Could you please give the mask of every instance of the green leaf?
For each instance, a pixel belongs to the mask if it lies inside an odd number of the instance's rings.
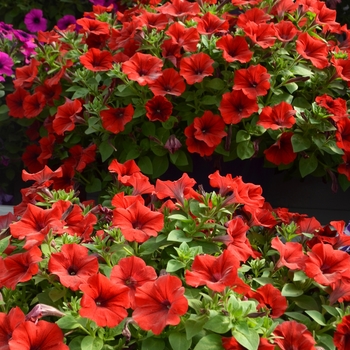
[[[308,327],[311,323],[311,321],[308,317],[304,315],[299,312],[285,312],[285,314],[286,316],[291,318],[299,322],[304,324]]]
[[[307,158],[301,157],[299,163],[299,170],[302,177],[306,177],[305,176],[310,174],[314,171],[315,171],[318,165],[318,161],[316,156],[313,154]]]
[[[102,184],[100,179],[96,178],[95,178],[88,184],[87,184],[85,188],[87,193],[89,193],[100,192],[102,188]]]
[[[208,321],[204,326],[204,328],[212,331],[216,333],[223,334],[229,331],[231,327],[231,325],[230,321],[228,317],[220,314],[218,314],[213,317],[210,317]]]
[[[302,97],[298,97],[294,99],[292,103],[293,106],[302,109],[307,109],[311,108],[311,104],[304,98]]]
[[[147,156],[143,156],[141,157],[140,157],[137,163],[141,170],[141,172],[149,175],[153,174],[153,166],[151,161],[149,157]]]
[[[103,340],[99,338],[95,338],[91,336],[87,336],[85,337],[84,337],[81,343],[81,348],[85,350],[101,350],[103,346]]]
[[[81,325],[77,322],[76,318],[71,315],[67,315],[59,319],[56,323],[61,329],[73,329],[81,327],[79,326]]]
[[[174,259],[170,259],[167,264],[166,271],[170,273],[173,272],[177,271],[181,269],[185,268],[186,264],[185,264],[182,262]]]
[[[204,105],[213,105],[217,104],[218,100],[217,96],[211,96],[205,95],[207,96],[203,96],[201,102]]]
[[[242,160],[251,158],[254,154],[255,152],[253,144],[251,141],[246,141],[238,143],[237,148],[237,153],[238,157]]]
[[[113,147],[108,140],[101,142],[99,146],[99,151],[101,155],[102,162],[104,162],[110,158],[114,151],[114,149]]]
[[[190,242],[192,241],[192,237],[187,237],[185,233],[183,231],[179,230],[172,230],[169,234],[167,239],[168,241],[183,242]]]
[[[141,153],[141,150],[139,148],[135,147],[130,149],[129,150],[126,156],[127,161],[128,160],[135,159],[139,157]]]
[[[303,76],[310,77],[314,75],[314,74],[311,70],[305,67],[300,64],[292,67],[291,70],[295,75],[299,75],[305,77]]]
[[[149,136],[155,136],[156,132],[156,128],[155,123],[151,122],[144,122],[142,125],[142,134],[148,137]]]
[[[185,152],[181,150],[179,150],[172,154],[171,153],[169,154],[171,162],[176,165],[179,166],[184,166],[188,165],[188,160]]]
[[[185,321],[185,326],[186,336],[188,340],[193,338],[196,335],[202,330],[204,325],[207,321],[209,316],[205,315],[198,316],[196,315],[191,315],[189,319]],[[202,348],[205,349],[207,348]]]
[[[331,335],[327,334],[324,334],[320,335],[316,335],[317,345],[325,346],[326,347],[325,350],[336,350],[336,348],[333,341],[333,337]]]
[[[72,350],[82,350],[81,343],[82,345],[82,340],[85,338],[82,336],[77,336],[79,337],[75,337],[69,344],[69,349]]]
[[[195,347],[194,350],[221,350],[223,349],[222,344],[221,336],[216,334],[212,334],[202,337]]]
[[[221,90],[225,88],[226,86],[223,80],[218,78],[213,78],[204,81],[204,85],[207,89],[208,88],[216,90]]]
[[[164,174],[168,168],[169,164],[169,161],[167,155],[163,155],[165,156],[155,156],[152,161],[153,167],[152,179],[153,178],[157,178]]]
[[[302,135],[298,134],[293,134],[291,140],[293,148],[293,151],[297,153],[298,152],[308,149],[311,145],[311,143],[310,139]]]
[[[186,334],[185,333],[175,332],[171,332],[169,336],[169,342],[173,350],[188,350],[190,347],[192,343],[192,340],[186,338]]]
[[[322,305],[323,308],[331,315],[335,317],[338,317],[339,315],[338,311],[333,307],[328,305]]]
[[[259,346],[260,338],[258,333],[254,330],[247,327],[248,329],[243,332],[241,330],[233,329],[232,332],[233,337],[237,340],[237,342],[243,346],[248,350],[257,350]]]
[[[320,325],[322,326],[326,326],[326,322],[324,316],[319,312],[315,310],[307,310],[304,312],[308,315],[315,321]]]
[[[293,82],[293,83],[286,84],[285,87],[291,95],[292,94],[297,90],[298,90],[298,86],[297,84]]]
[[[11,237],[12,236],[8,236],[0,240],[0,253],[3,253],[5,251],[9,244]]]
[[[0,108],[0,114],[4,114],[8,112],[9,110],[8,106],[6,105],[1,105]]]
[[[247,131],[243,130],[239,130],[236,135],[236,142],[238,143],[246,141],[249,141],[251,138],[250,134]]]
[[[284,285],[281,292],[283,296],[288,297],[298,297],[302,295],[303,295],[303,291],[304,290],[300,289],[293,284],[292,283],[288,283]]]
[[[303,295],[301,296],[291,300],[294,301],[297,306],[305,310],[319,310],[319,305],[315,299],[315,298],[305,295]]]
[[[149,338],[148,338],[142,341],[142,350],[162,350],[165,348],[165,344],[163,340],[158,338],[159,339],[153,337]]]
[[[283,101],[288,103],[291,104],[293,99],[293,95],[291,95],[285,92],[281,93],[283,94],[275,95],[273,95],[270,102],[271,106],[276,105]]]

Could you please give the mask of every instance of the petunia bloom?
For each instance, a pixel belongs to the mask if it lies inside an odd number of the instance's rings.
[[[87,53],[86,53],[79,57],[80,61],[83,65],[83,66],[89,70],[96,72],[101,71],[107,71],[113,68],[113,58],[112,54],[108,51],[104,50],[105,51],[102,51],[96,48],[90,48]]]
[[[297,155],[294,151],[291,141],[293,134],[292,132],[285,132],[281,134],[281,135],[274,144],[264,151],[265,156],[268,161],[276,165],[284,164],[286,165],[292,162],[296,159]]]
[[[138,52],[127,61],[122,63],[122,71],[127,75],[130,80],[136,81],[142,86],[153,83],[161,74],[161,68],[163,64],[162,60],[149,54],[145,54]]]
[[[88,318],[94,321],[100,327],[109,327],[111,328],[117,326],[127,315],[126,309],[129,305],[129,299],[128,294],[129,290],[126,286],[113,284],[106,276],[99,273],[90,277],[86,283],[80,284],[79,289],[83,292],[83,296],[81,300],[81,307],[79,311],[80,316]]]
[[[342,319],[340,323],[338,323],[334,334],[333,340],[334,344],[338,350],[345,350],[350,349],[350,315],[345,315]]]
[[[51,254],[48,264],[48,269],[52,275],[53,274],[59,277],[60,283],[64,286],[74,291],[78,290],[80,284],[87,283],[88,278],[93,275],[98,273],[99,267],[97,257],[92,255],[88,255],[88,250],[86,247],[76,244],[64,244],[61,248],[61,252]]]
[[[146,283],[151,281],[155,281],[157,278],[156,272],[152,266],[147,266],[143,259],[139,258],[135,256],[123,258],[118,262],[118,265],[113,266],[110,277],[111,282],[117,284],[121,284],[129,288],[129,293],[130,307],[134,310],[136,306],[135,301],[135,295],[139,288]]]
[[[295,120],[294,116],[296,112],[290,104],[286,102],[282,101],[281,103],[272,107],[268,106],[264,107],[262,111],[259,116],[259,121],[258,119],[257,125],[263,126],[266,129],[277,130],[283,128],[291,128],[295,124]]]
[[[213,65],[214,61],[210,57],[210,56],[202,52],[186,57],[182,58],[180,62],[180,75],[183,76],[188,84],[191,85],[202,82],[205,77],[213,74],[214,70]]]
[[[210,289],[217,292],[223,292],[226,287],[234,287],[239,279],[237,275],[237,271],[240,265],[239,260],[235,257],[233,253],[226,249],[218,258],[210,255],[196,255],[190,271],[186,269],[185,278],[187,284],[195,288],[199,286],[205,285]]]
[[[14,73],[13,72],[12,68],[14,64],[13,60],[12,59],[8,54],[4,52],[0,52],[0,81],[4,81],[5,80],[1,75],[6,74],[4,75],[10,76]]]
[[[163,229],[164,223],[164,218],[162,213],[150,211],[150,209],[142,204],[138,201],[135,202],[127,208],[116,208],[113,212],[113,225],[119,228],[127,241],[131,242],[135,241],[139,243],[142,243],[149,239],[151,236],[156,237],[159,231]]]
[[[133,119],[134,111],[132,104],[127,105],[129,106],[123,107],[115,108],[107,106],[108,109],[100,112],[101,119],[103,128],[113,133],[113,134],[117,134],[125,130],[125,125]]]
[[[159,335],[167,325],[176,325],[180,323],[180,316],[184,315],[188,309],[188,302],[184,294],[185,290],[180,279],[177,277],[166,274],[151,282],[146,283],[138,289],[135,295],[135,302],[136,306],[132,316],[136,323],[144,330],[151,330],[155,335]]]
[[[28,30],[31,32],[46,31],[47,27],[47,20],[43,17],[43,13],[42,10],[38,9],[33,9],[25,15],[24,22]]]
[[[69,350],[69,347],[63,343],[63,331],[54,323],[49,322],[41,320],[36,323],[30,321],[26,321],[18,325],[15,329],[12,334],[12,339],[9,340],[9,349],[33,349],[48,350],[52,349],[59,350]]]
[[[10,349],[8,343],[10,339],[11,341],[13,331],[14,331],[17,326],[25,321],[25,315],[21,309],[17,306],[16,307],[11,309],[7,314],[1,312],[0,315],[0,350],[8,350]]]
[[[239,69],[235,71],[234,80],[233,90],[242,90],[245,95],[249,98],[253,100],[260,96],[265,96],[270,88],[270,81],[269,83],[270,75],[265,68],[259,64],[255,66],[253,64],[246,69]]]
[[[171,102],[163,96],[159,95],[158,95],[147,101],[145,105],[146,113],[147,118],[151,121],[155,121],[157,120],[163,122],[167,121],[171,115],[172,113],[173,107]]]
[[[327,57],[328,55],[328,49],[326,43],[312,37],[307,33],[301,33],[296,41],[296,51],[304,58],[311,61],[314,66],[319,69],[325,69],[329,64]]]
[[[149,85],[150,90],[152,91],[155,96],[159,95],[163,96],[167,94],[176,96],[180,96],[186,89],[186,85],[184,80],[176,70],[172,68],[169,68],[162,71],[162,75],[156,79],[153,83]]]

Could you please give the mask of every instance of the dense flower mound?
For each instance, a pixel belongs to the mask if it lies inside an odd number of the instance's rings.
[[[208,177],[214,190],[195,189],[196,182],[186,174],[176,181],[158,181],[152,185],[133,160],[123,163],[113,160],[109,168],[113,179],[103,203],[81,202],[69,183],[64,184],[62,167],[53,172],[48,166],[36,173],[23,172],[23,179],[33,184],[22,191],[23,202],[14,208],[14,214],[1,216],[0,257],[0,282],[3,310],[0,314],[0,346],[5,349],[33,348],[48,349],[171,349],[175,350],[226,349],[270,350],[289,349],[315,349],[347,350],[349,345],[350,289],[349,255],[350,233],[344,222],[335,220],[323,227],[316,218],[290,212],[285,208],[273,208],[263,199],[261,186],[243,182],[241,177],[221,176],[218,171]]]
[[[334,189],[339,181],[344,189],[350,185],[349,159],[350,155],[348,101],[350,75],[349,44],[350,30],[335,21],[336,12],[318,0],[240,1],[202,1],[194,2],[175,0],[163,3],[157,0],[137,2],[134,7],[123,12],[115,12],[112,5],[107,7],[97,5],[74,23],[64,29],[57,27],[51,31],[38,31],[39,46],[29,65],[16,69],[15,91],[6,97],[10,115],[15,118],[25,118],[33,125],[28,131],[32,141],[22,158],[29,172],[37,172],[47,165],[54,167],[62,166],[67,174],[76,170],[81,182],[88,183],[88,191],[98,191],[109,181],[108,172],[99,163],[115,158],[122,162],[134,159],[145,174],[157,178],[167,170],[170,161],[184,171],[190,171],[192,165],[190,153],[196,153],[204,157],[214,156],[223,161],[264,157],[267,163],[302,177],[312,174],[333,180]],[[9,64],[3,57],[6,68]]]

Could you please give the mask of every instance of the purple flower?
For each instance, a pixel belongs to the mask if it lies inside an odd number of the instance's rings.
[[[31,32],[45,31],[47,28],[47,21],[43,16],[43,12],[39,9],[32,9],[31,11],[27,13],[24,19],[24,22],[28,30]]]
[[[72,15],[66,15],[60,19],[57,23],[57,27],[62,30],[66,29],[68,26],[72,24],[76,24],[76,18]]]
[[[1,36],[2,36],[10,40],[12,39],[13,30],[13,26],[11,24],[7,24],[3,22],[0,22],[0,30]]]
[[[12,59],[8,54],[4,52],[0,52],[0,82],[5,80],[1,75],[3,75],[4,74],[9,76],[13,74],[12,65],[13,67],[14,63]]]
[[[115,0],[88,0],[95,5],[98,5],[102,6],[107,7],[112,4],[113,4],[115,10],[117,9],[117,5]]]
[[[19,29],[17,29],[13,31],[13,33],[18,40],[24,43],[28,42],[29,41],[34,41],[35,36],[24,31]]]

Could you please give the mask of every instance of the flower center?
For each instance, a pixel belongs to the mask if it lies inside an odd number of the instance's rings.
[[[72,276],[76,275],[78,270],[75,266],[70,266],[67,270],[68,274]]]

